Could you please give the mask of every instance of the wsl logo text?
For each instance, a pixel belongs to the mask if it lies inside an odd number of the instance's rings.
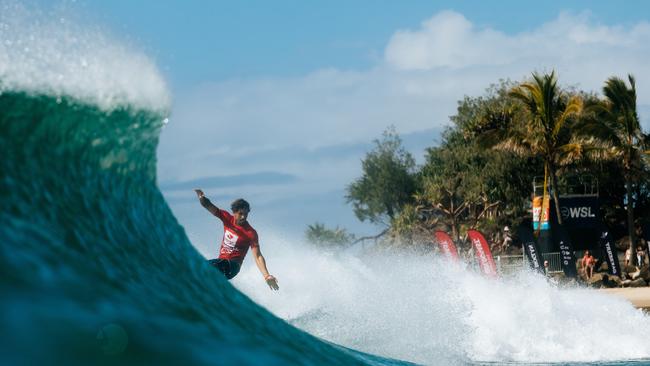
[[[563,219],[567,219],[572,218],[570,219],[585,218],[595,218],[596,216],[592,211],[592,207],[570,207],[563,206],[561,209],[561,214]]]

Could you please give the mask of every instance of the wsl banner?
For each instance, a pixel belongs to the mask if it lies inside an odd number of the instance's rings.
[[[523,225],[520,225],[517,230],[517,235],[522,243],[526,256],[527,256],[530,267],[539,272],[543,274],[544,270],[540,251],[535,241],[532,230],[530,228]]]
[[[598,214],[600,206],[599,201],[597,196],[588,196],[584,197],[560,197],[560,211],[563,223],[569,227],[578,228],[597,229],[601,221]]]
[[[554,230],[555,241],[559,247],[564,274],[568,277],[577,277],[576,263],[576,259],[574,255],[573,246],[570,240],[569,236],[567,232],[563,226],[558,225]]]
[[[457,249],[452,240],[450,236],[446,233],[442,231],[435,231],[434,235],[441,251],[447,258],[454,262],[458,262],[459,259]]]
[[[609,234],[609,230],[604,227],[601,231],[600,239],[599,241],[600,247],[605,255],[608,266],[608,273],[612,275],[620,276],[621,272],[617,254],[616,249],[611,238]]]
[[[468,230],[468,235],[470,239],[473,249],[482,272],[486,275],[490,277],[497,277],[496,266],[487,242],[484,237],[479,231],[473,230]]]

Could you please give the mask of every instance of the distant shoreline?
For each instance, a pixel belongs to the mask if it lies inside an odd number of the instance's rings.
[[[650,287],[638,287],[634,288],[621,288],[601,289],[601,291],[611,294],[615,296],[621,297],[631,302],[634,307],[646,310],[650,310]]]

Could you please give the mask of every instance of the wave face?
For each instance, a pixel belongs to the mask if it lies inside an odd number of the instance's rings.
[[[349,252],[339,257],[310,250],[298,241],[268,238],[265,249],[283,285],[280,297],[266,289],[249,261],[234,282],[240,293],[199,255],[172,214],[156,184],[156,147],[171,102],[164,82],[149,59],[104,37],[55,18],[54,22],[35,17],[19,5],[2,3],[0,7],[0,196],[0,363],[14,365],[52,364],[77,365],[167,365],[402,365],[412,362],[428,364],[462,364],[478,362],[591,362],[625,364],[628,359],[649,359],[650,349],[645,332],[650,326],[649,318],[622,301],[582,290],[560,290],[528,272],[506,281],[489,281],[462,268],[440,271],[449,264],[431,257],[406,257],[395,254],[359,259]]]
[[[320,341],[277,318],[237,291],[194,250],[157,189],[155,174],[155,150],[164,115],[131,107],[113,108],[110,112],[71,99],[18,92],[6,92],[0,95],[0,145],[2,153],[0,191],[0,286],[3,297],[0,307],[0,353],[13,364],[130,364],[360,364],[390,361],[353,352]]]
[[[259,365],[392,364],[392,360],[366,355],[324,342],[285,323],[236,290],[194,249],[168,207],[156,184],[156,148],[170,105],[169,91],[154,64],[144,55],[116,42],[97,29],[79,26],[64,14],[46,14],[14,2],[0,2],[0,249],[0,363],[16,365],[51,364],[79,365],[100,364],[201,364]]]

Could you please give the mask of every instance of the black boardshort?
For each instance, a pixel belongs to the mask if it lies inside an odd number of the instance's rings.
[[[208,260],[209,264],[215,267],[224,274],[227,279],[229,280],[235,277],[239,273],[241,265],[239,262],[234,261],[226,259],[216,258],[218,259],[214,259]]]

